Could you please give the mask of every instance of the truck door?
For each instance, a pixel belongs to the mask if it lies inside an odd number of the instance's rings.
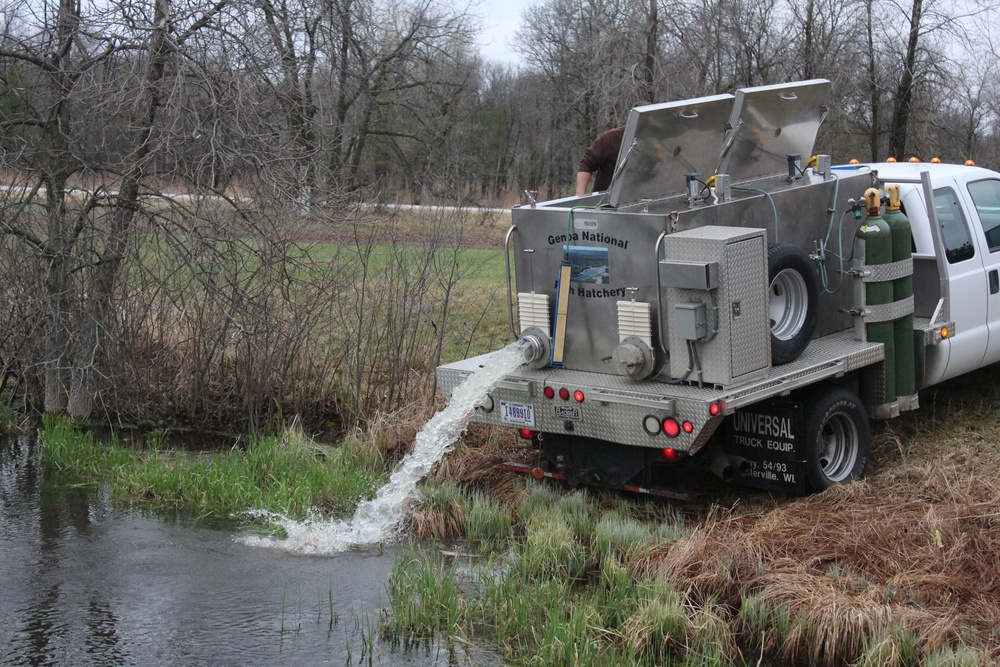
[[[987,304],[988,284],[981,253],[973,239],[970,225],[965,213],[967,209],[959,192],[959,184],[951,182],[955,185],[934,188],[934,205],[941,228],[948,274],[948,296],[950,303],[950,314],[955,323],[955,336],[948,341],[944,341],[949,347],[946,365],[940,376],[926,378],[930,384],[974,370],[980,366],[986,352],[989,336],[987,325]]]
[[[968,182],[962,193],[970,215],[974,235],[979,246],[980,254],[985,272],[986,313],[988,340],[984,355],[979,365],[986,365],[1000,361],[1000,179],[989,178]],[[951,309],[954,315],[955,306]]]

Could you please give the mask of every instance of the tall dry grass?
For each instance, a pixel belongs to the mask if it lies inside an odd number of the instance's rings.
[[[663,545],[639,564],[642,571],[669,579],[701,605],[713,601],[727,606],[741,643],[786,665],[849,665],[871,653],[872,646],[905,636],[919,659],[959,647],[975,649],[992,660],[1000,660],[998,645],[1000,622],[1000,482],[995,476],[976,474],[959,466],[930,463],[923,466],[901,465],[867,481],[833,489],[809,498],[780,503],[763,511],[717,510],[688,538]],[[881,665],[910,665],[905,650],[880,654]]]

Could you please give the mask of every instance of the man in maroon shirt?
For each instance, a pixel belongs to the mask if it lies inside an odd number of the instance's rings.
[[[615,168],[622,141],[625,127],[621,126],[606,131],[598,136],[585,152],[579,164],[576,180],[576,196],[586,195],[588,185],[592,175],[596,175],[594,179],[593,192],[605,191],[610,185]]]

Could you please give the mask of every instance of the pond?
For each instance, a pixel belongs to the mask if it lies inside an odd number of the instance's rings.
[[[417,665],[481,664],[492,661],[459,648],[457,653],[435,645],[405,651],[379,639],[379,617],[387,603],[386,587],[394,559],[394,550],[377,548],[325,556],[309,556],[253,546],[239,539],[248,530],[236,521],[213,521],[185,515],[164,516],[113,501],[99,490],[63,486],[42,472],[34,436],[0,440],[0,664],[49,665],[238,665],[257,664],[316,665],[320,664]]]

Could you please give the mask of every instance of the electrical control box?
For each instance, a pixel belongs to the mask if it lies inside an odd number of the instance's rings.
[[[693,341],[704,339],[707,335],[706,311],[704,303],[697,302],[695,303],[680,303],[674,304],[676,329],[678,336],[684,340]]]

